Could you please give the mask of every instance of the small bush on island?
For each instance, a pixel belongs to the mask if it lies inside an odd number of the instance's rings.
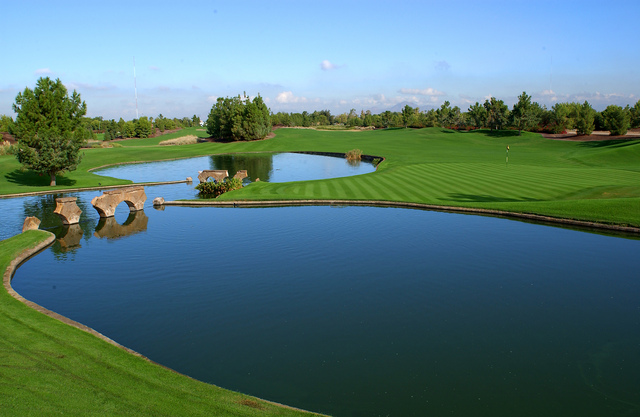
[[[360,149],[352,149],[346,153],[346,159],[352,161],[357,161],[361,160],[362,152]]]
[[[217,182],[215,181],[209,181],[198,184],[195,188],[199,191],[199,196],[208,198],[212,197],[215,198],[224,193],[230,191],[242,188],[242,180],[238,178],[228,178],[224,181]]]

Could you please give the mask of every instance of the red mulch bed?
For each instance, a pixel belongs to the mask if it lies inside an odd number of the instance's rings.
[[[575,133],[555,134],[542,133],[542,136],[546,138],[558,140],[577,141],[597,141],[620,140],[631,140],[640,139],[640,129],[630,129],[626,135],[612,136],[605,132],[594,132],[594,134],[588,135],[576,135]]]
[[[2,136],[2,140],[0,140],[0,143],[7,141],[11,144],[15,144],[16,142],[15,138],[13,136],[6,132],[0,132]]]

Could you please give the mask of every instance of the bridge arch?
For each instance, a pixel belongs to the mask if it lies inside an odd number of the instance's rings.
[[[228,171],[226,170],[203,170],[199,171],[198,178],[201,183],[206,182],[208,178],[214,178],[215,181],[218,182],[222,181],[229,176]]]
[[[144,209],[144,204],[147,198],[143,186],[135,186],[106,191],[101,196],[97,196],[92,199],[91,203],[98,212],[101,217],[113,217],[117,206],[124,201],[132,212]]]

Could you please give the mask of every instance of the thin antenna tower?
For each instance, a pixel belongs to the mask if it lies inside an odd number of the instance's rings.
[[[552,70],[553,64],[552,55],[550,58],[550,70],[549,87],[549,91],[551,95],[552,91]]]
[[[137,89],[136,73],[135,66],[135,57],[133,57],[133,61],[134,77],[134,90],[135,94],[136,114],[136,119],[138,119],[139,118],[138,111]]]

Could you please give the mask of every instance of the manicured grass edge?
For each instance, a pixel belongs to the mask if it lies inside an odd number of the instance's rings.
[[[567,218],[553,217],[527,213],[512,212],[479,208],[433,205],[420,203],[368,200],[259,200],[247,201],[243,200],[219,201],[207,200],[203,201],[189,200],[182,200],[178,201],[164,201],[163,206],[207,206],[230,207],[261,207],[331,205],[372,206],[410,208],[457,213],[463,213],[487,215],[498,217],[522,219],[529,220],[539,223],[557,224],[588,229],[599,229],[625,233],[640,234],[640,228],[636,227],[585,221]]]

